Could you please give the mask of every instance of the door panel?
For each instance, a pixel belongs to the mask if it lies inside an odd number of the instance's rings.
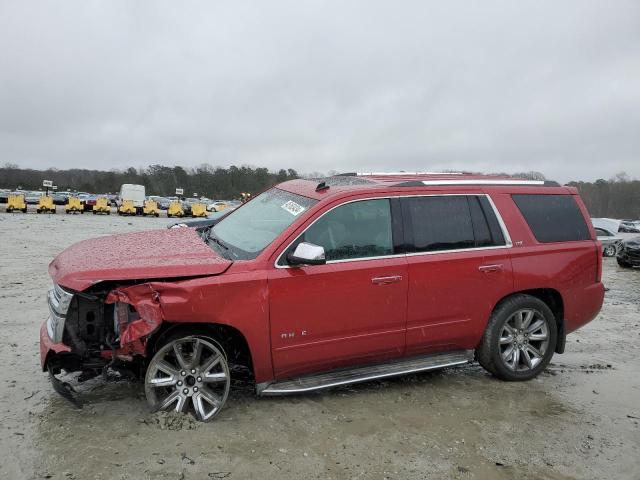
[[[404,350],[407,297],[407,266],[405,257],[394,257],[333,263],[325,265],[274,269],[269,276],[269,287],[272,351],[275,377],[282,378],[355,364],[378,361],[401,356]]]
[[[496,301],[514,290],[511,263],[506,247],[492,250],[481,249],[461,252],[418,255],[408,257],[409,280],[409,298],[407,318],[407,354],[414,354],[432,351],[475,348],[482,337],[487,321]]]
[[[433,351],[474,348],[480,340],[491,311],[499,299],[513,291],[512,267],[509,253],[510,239],[502,229],[489,199],[481,194],[455,195],[437,195],[402,199],[403,218],[405,222],[405,233],[409,246],[408,264],[409,278],[407,325],[407,355]]]

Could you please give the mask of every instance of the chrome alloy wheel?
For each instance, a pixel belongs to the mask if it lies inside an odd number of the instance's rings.
[[[207,421],[213,418],[222,408],[227,398],[230,387],[230,377],[227,360],[221,348],[211,340],[200,337],[184,337],[172,341],[164,346],[155,354],[148,367],[145,379],[145,392],[147,400],[154,411],[163,410],[181,412],[192,411],[198,420]]]
[[[542,361],[548,348],[550,336],[546,318],[539,311],[532,309],[521,309],[512,314],[503,325],[500,336],[500,354],[503,362],[510,369],[517,372],[521,372],[535,369]]]

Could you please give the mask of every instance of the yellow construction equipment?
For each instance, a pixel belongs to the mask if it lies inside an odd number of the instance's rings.
[[[96,202],[93,207],[93,214],[101,213],[105,213],[109,216],[111,212],[111,208],[110,206],[107,198],[105,197],[100,197],[96,199]]]
[[[53,202],[53,197],[46,195],[44,195],[39,198],[38,205],[36,211],[38,214],[47,212],[55,214],[56,212],[56,208]]]
[[[191,216],[194,217],[207,217],[208,215],[207,208],[206,210],[206,205],[202,203],[195,203],[191,205]]]
[[[167,211],[167,216],[170,217],[182,217],[184,216],[184,212],[181,201],[174,201],[172,202],[171,202]]]
[[[70,213],[84,213],[84,208],[79,198],[77,197],[69,197],[65,206],[65,213],[69,214]]]
[[[136,208],[133,200],[123,200],[121,205],[118,210],[118,214],[121,215],[136,215]]]
[[[159,210],[157,202],[153,200],[145,200],[144,205],[143,212],[143,216],[152,215],[156,217],[160,216],[159,215]]]
[[[23,213],[27,213],[27,206],[25,202],[25,198],[23,194],[19,194],[15,195],[10,195],[8,196],[6,212],[10,213],[14,211],[22,211]]]

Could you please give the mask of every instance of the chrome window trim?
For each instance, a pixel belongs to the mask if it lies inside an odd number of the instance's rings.
[[[459,252],[504,249],[512,248],[513,244],[509,233],[505,223],[493,200],[489,194],[483,193],[455,193],[447,194],[438,193],[434,194],[421,194],[399,195],[376,197],[371,197],[352,200],[336,205],[328,210],[318,217],[288,244],[276,258],[273,266],[277,269],[301,268],[288,265],[279,265],[278,263],[289,248],[314,224],[328,213],[341,206],[361,201],[402,198],[460,196],[483,196],[487,198],[492,209],[497,219],[505,241],[505,245],[500,245],[484,247],[472,247],[463,249],[441,250],[437,251],[405,253],[370,257],[362,257],[349,259],[331,260],[326,262],[327,265],[332,264],[394,258],[427,255],[443,254]]]

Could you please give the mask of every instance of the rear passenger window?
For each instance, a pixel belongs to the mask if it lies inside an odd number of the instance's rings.
[[[555,242],[589,240],[591,236],[583,215],[575,201],[572,195],[516,194],[512,198],[523,215],[535,237],[541,243]]]
[[[402,199],[404,216],[409,224],[407,229],[413,234],[412,251],[417,252],[424,252],[450,250],[505,245],[505,240],[494,212],[485,196],[461,196],[438,196],[410,197]]]

